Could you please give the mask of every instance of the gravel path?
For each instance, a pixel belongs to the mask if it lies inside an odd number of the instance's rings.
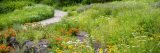
[[[53,11],[55,12],[54,15],[54,17],[44,20],[37,22],[43,25],[47,25],[61,21],[62,17],[66,16],[66,15],[69,13],[65,12],[58,10]]]

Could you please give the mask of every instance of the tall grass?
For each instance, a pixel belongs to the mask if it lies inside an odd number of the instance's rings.
[[[159,11],[160,9],[158,8],[151,7],[148,3],[138,2],[132,1],[129,1],[125,2],[115,2],[103,4],[95,4],[93,8],[87,11],[82,13],[78,16],[76,17],[78,20],[80,29],[85,30],[88,32],[89,32],[90,36],[94,39],[101,42],[103,45],[103,46],[107,45],[113,47],[113,48],[114,49],[110,48],[108,49],[113,49],[109,51],[109,52],[118,53],[116,52],[125,53],[148,53],[146,52],[152,53],[156,53],[160,52],[158,48],[159,48],[159,26],[159,22],[158,22],[160,17],[159,14],[160,14]]]

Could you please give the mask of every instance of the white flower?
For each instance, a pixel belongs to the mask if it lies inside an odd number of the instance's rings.
[[[67,44],[72,44],[72,41],[68,41]]]
[[[87,45],[86,47],[90,48],[91,47]]]
[[[47,45],[42,45],[45,47],[47,47]]]

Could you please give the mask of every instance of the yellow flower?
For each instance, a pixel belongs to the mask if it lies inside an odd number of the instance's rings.
[[[68,47],[69,49],[73,49],[73,45],[69,45]]]
[[[81,45],[80,47],[85,47],[85,45]]]
[[[114,51],[116,50],[114,49],[116,49],[114,45],[109,45],[107,46],[108,48],[108,52],[110,53]]]
[[[60,45],[64,48],[67,48],[67,46],[62,44]]]
[[[99,50],[99,53],[103,53],[103,49],[101,47]]]
[[[56,49],[56,53],[63,53],[63,51],[58,48]]]
[[[63,51],[62,50],[58,50],[57,53],[63,53]]]

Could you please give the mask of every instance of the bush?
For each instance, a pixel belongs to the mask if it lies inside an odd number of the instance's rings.
[[[113,1],[122,1],[120,0],[83,0],[82,3],[84,4],[97,3],[101,3]]]
[[[8,11],[6,7],[4,6],[0,6],[0,13],[7,13]]]
[[[53,8],[49,6],[45,5],[41,5],[37,4],[39,5],[28,6],[21,8],[23,9],[16,10],[13,12],[6,14],[1,15],[0,18],[0,28],[3,28],[9,25],[20,23],[21,25],[21,23],[32,22],[42,20],[50,17],[53,16],[53,12],[54,14],[53,9]]]
[[[7,1],[9,2],[4,2],[0,3],[0,11],[1,9],[0,13],[5,13],[13,11],[16,9],[19,9],[25,6],[30,6],[34,3],[27,1]]]
[[[14,1],[26,1],[35,2],[39,3],[38,2],[42,0],[2,0],[3,2]]]
[[[63,6],[67,6],[81,3],[85,4],[96,3],[100,3],[101,2],[102,3],[110,1],[119,1],[117,0],[41,0],[40,3],[51,5]]]
[[[160,0],[135,0],[134,1],[141,2],[148,2],[146,3],[156,2]],[[132,1],[134,0],[122,0],[123,1]]]
[[[39,3],[45,4],[53,6],[55,3],[55,1],[53,0],[41,0]]]

